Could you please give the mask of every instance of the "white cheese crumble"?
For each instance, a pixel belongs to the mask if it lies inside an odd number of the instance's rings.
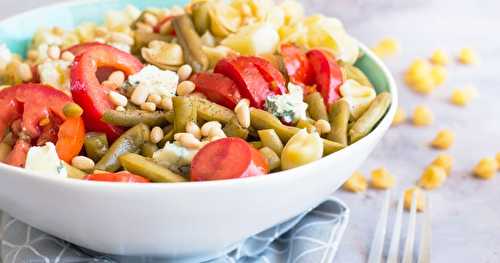
[[[129,76],[128,82],[131,86],[138,87],[140,86],[145,87],[149,94],[156,94],[162,96],[172,97],[175,96],[176,92],[177,85],[179,81],[179,77],[175,72],[167,70],[162,70],[157,67],[153,65],[147,65],[139,72],[133,75]]]
[[[180,172],[180,168],[183,166],[187,166],[191,164],[193,158],[199,150],[195,149],[189,149],[182,146],[176,143],[166,143],[163,149],[156,151],[153,155],[153,160],[157,163],[175,172]]]
[[[306,119],[307,117],[306,111],[308,106],[303,100],[303,90],[301,86],[289,83],[288,88],[289,93],[282,95],[274,95],[270,96],[266,99],[265,106],[266,110],[271,113],[275,116],[282,119],[286,122],[295,122],[301,119]]]
[[[350,111],[353,118],[356,119],[360,117],[364,113],[376,96],[376,91],[372,87],[364,86],[352,79],[348,79],[340,87],[340,93],[345,100],[349,103],[350,107]]]
[[[55,176],[62,177],[67,177],[67,170],[63,163],[59,158],[57,154],[56,149],[54,143],[49,142],[44,146],[36,147],[31,147],[28,152],[25,167],[27,169],[41,173],[45,175]]]
[[[59,90],[66,92],[70,92],[70,70],[71,62],[66,61],[62,60],[56,60],[50,61],[50,60],[41,64],[37,67],[40,78],[41,84],[49,85]]]
[[[8,48],[6,44],[2,43],[0,43],[0,62],[3,63],[7,64],[10,63],[13,57],[11,52],[9,48]]]

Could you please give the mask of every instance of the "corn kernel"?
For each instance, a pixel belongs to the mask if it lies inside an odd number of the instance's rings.
[[[477,64],[478,62],[478,58],[475,51],[470,48],[462,48],[459,53],[458,58],[459,62],[463,64],[469,65],[470,64]]]
[[[498,165],[499,171],[500,169],[500,153],[499,151],[496,155],[496,160]]]
[[[449,63],[449,56],[441,49],[436,49],[432,55],[431,54],[430,60],[433,64],[437,65],[441,65],[443,66]]]
[[[444,130],[439,131],[436,136],[431,143],[431,146],[437,149],[447,149],[454,143],[455,135],[451,130],[444,129]]]
[[[393,38],[388,37],[383,39],[372,49],[378,56],[379,56],[383,58],[384,57],[392,56],[398,53],[400,49],[400,45],[398,41],[397,40]]]
[[[408,86],[415,91],[424,94],[428,94],[432,92],[436,88],[438,84],[442,84],[446,78],[446,70],[440,66],[434,66],[427,61],[419,58],[417,58],[412,62],[408,68],[405,73],[405,81]]]
[[[438,86],[442,85],[446,81],[448,73],[446,69],[442,66],[436,65],[432,67],[431,72],[431,77],[435,85]]]
[[[413,116],[413,121],[414,125],[419,126],[426,126],[432,124],[433,120],[433,114],[429,108],[425,106],[421,105],[419,105],[414,109]]]
[[[402,107],[398,107],[394,117],[393,120],[392,125],[394,126],[398,125],[402,123],[406,120],[406,114],[405,110]]]
[[[343,188],[344,189],[348,191],[357,193],[360,192],[365,192],[367,188],[367,181],[365,177],[358,171],[355,171],[349,179],[344,183]]]
[[[391,188],[395,185],[396,181],[396,178],[392,175],[390,174],[388,170],[382,167],[377,169],[373,170],[371,174],[371,187],[379,189],[386,189]]]
[[[413,84],[410,87],[415,91],[422,94],[429,94],[435,90],[436,88],[436,86],[434,80],[429,76],[430,77],[425,77],[418,80]]]
[[[418,184],[425,189],[434,189],[441,186],[444,182],[447,176],[446,173],[445,169],[439,166],[435,165],[429,165],[423,172],[420,179]]]
[[[404,207],[407,211],[411,209],[412,200],[415,196],[416,200],[416,208],[418,212],[422,212],[425,209],[426,205],[426,201],[424,193],[421,188],[417,187],[413,187],[406,189],[404,193]]]
[[[452,166],[453,164],[453,157],[447,154],[439,154],[432,162],[431,164],[434,165],[441,167],[444,169],[447,175],[450,175]]]
[[[495,176],[498,169],[498,164],[496,159],[489,157],[480,160],[476,165],[473,170],[476,177],[483,179],[490,179],[494,177]]]
[[[453,90],[450,98],[450,102],[455,105],[460,106],[465,106],[470,103],[471,100],[478,96],[478,92],[477,91],[474,87],[469,86],[461,89],[457,88]]]

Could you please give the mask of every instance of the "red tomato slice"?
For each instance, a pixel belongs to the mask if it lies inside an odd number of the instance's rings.
[[[237,86],[242,97],[250,100],[251,107],[262,108],[266,99],[269,95],[274,94],[271,90],[270,85],[262,75],[257,67],[250,61],[246,59],[238,59],[242,57],[233,57],[220,60],[217,64],[214,70],[215,73],[220,73],[233,80]]]
[[[195,83],[196,87],[196,91],[203,93],[207,98],[211,101],[229,108],[233,109],[241,99],[241,96],[235,83],[230,79],[221,74],[217,73],[197,73],[190,78]]]
[[[285,84],[285,80],[281,72],[268,61],[262,58],[258,57],[239,57],[238,60],[243,61],[248,61],[258,68],[260,73],[264,78],[270,85],[270,89],[276,94],[283,94],[288,93]]]
[[[336,101],[340,98],[340,94],[339,90],[340,86],[343,82],[342,73],[339,65],[338,65],[333,57],[319,50],[312,50],[307,52],[307,56],[312,67],[314,72],[315,78],[315,83],[317,86],[318,91],[322,94],[325,104],[327,107]]]
[[[84,179],[86,180],[93,181],[111,182],[132,183],[150,183],[150,180],[141,176],[140,176],[124,171],[120,172],[114,173],[100,173],[87,175]]]
[[[291,82],[298,84],[302,84],[306,86],[314,85],[314,76],[313,72],[306,55],[302,51],[301,49],[296,46],[292,44],[283,44],[280,48],[281,55],[286,72]]]
[[[60,159],[70,163],[73,158],[79,154],[82,148],[84,143],[85,133],[85,128],[84,123],[82,118],[68,118],[60,127],[57,136],[56,150]]]
[[[24,167],[26,161],[26,157],[28,152],[31,145],[29,141],[21,139],[17,140],[15,145],[13,149],[6,158],[5,163],[14,166],[20,167]]]
[[[267,162],[260,152],[256,150],[244,140],[234,137],[229,137],[209,143],[198,152],[193,159],[191,166],[191,181],[197,181],[218,180],[231,179],[262,175],[267,174],[269,171]]]
[[[102,67],[112,67],[123,72],[127,75],[134,74],[141,70],[143,66],[141,62],[132,55],[107,45],[90,46],[90,47],[76,58],[71,69],[71,91],[74,99],[84,110],[83,118],[85,123],[85,127],[90,131],[104,132],[110,141],[114,141],[123,131],[121,128],[104,123],[101,118],[105,111],[109,110],[114,108],[107,95],[110,89],[101,85],[96,75],[97,70]]]
[[[68,51],[72,53],[75,57],[80,55],[90,48],[92,47],[101,46],[106,46],[105,44],[98,42],[90,42],[88,43],[78,44],[68,48],[68,49],[65,50]]]

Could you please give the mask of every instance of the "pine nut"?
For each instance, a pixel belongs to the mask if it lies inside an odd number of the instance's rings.
[[[182,81],[177,87],[177,94],[180,96],[185,96],[191,93],[195,90],[195,85],[192,81],[186,80],[184,81]]]
[[[163,99],[162,97],[160,104],[160,108],[164,109],[165,110],[169,111],[173,109],[173,105],[172,98],[170,97],[164,97]]]
[[[110,36],[111,41],[125,44],[129,46],[132,46],[134,43],[134,39],[130,36],[124,33],[112,32]]]
[[[217,127],[214,127],[209,130],[208,135],[209,138],[218,137],[223,138],[227,137],[222,129]]]
[[[27,56],[29,60],[34,61],[38,59],[39,55],[37,50],[29,50]]]
[[[194,135],[197,139],[200,139],[201,137],[201,131],[198,125],[195,123],[191,121],[186,124],[186,132],[187,132]]]
[[[189,133],[184,133],[179,136],[178,141],[184,147],[193,149],[198,148],[201,146],[201,142],[193,135]]]
[[[49,58],[53,60],[58,60],[60,58],[61,52],[60,48],[57,46],[50,46],[47,52]]]
[[[317,121],[316,121],[315,125],[316,129],[317,130],[319,134],[323,134],[327,133],[331,131],[331,126],[329,122],[325,120],[321,119]]]
[[[74,61],[75,57],[72,53],[68,51],[64,51],[61,56],[62,59],[66,61],[70,62]]]
[[[147,101],[150,102],[154,103],[156,105],[160,105],[162,100],[161,96],[157,94],[152,94],[148,97]]]
[[[154,32],[154,28],[151,26],[145,23],[140,22],[139,21],[136,25],[138,31],[149,33],[153,33]]]
[[[202,136],[206,137],[209,136],[210,130],[213,128],[222,129],[222,124],[217,121],[209,121],[211,122],[206,122],[201,128],[201,132]]]
[[[150,102],[146,102],[140,105],[141,109],[146,111],[153,112],[156,110],[156,105],[154,103]]]
[[[103,26],[98,26],[100,27],[96,27],[94,33],[96,37],[103,37],[107,35],[108,33],[108,32],[107,28]]]
[[[109,75],[108,80],[109,81],[115,83],[118,87],[122,86],[125,80],[125,74],[121,71],[115,71]]]
[[[86,171],[92,170],[94,168],[95,164],[93,160],[87,157],[83,156],[77,156],[73,158],[71,162],[71,165],[78,169]]]
[[[126,111],[125,107],[121,106],[118,106],[114,109],[117,111],[122,112]]]
[[[106,80],[101,83],[102,86],[107,88],[111,90],[115,90],[119,87],[116,84],[108,80]]]
[[[158,24],[158,20],[157,17],[150,13],[145,13],[144,16],[144,22],[145,22],[149,25],[153,27],[157,25]]]
[[[31,80],[32,80],[33,76],[31,69],[29,65],[25,63],[19,63],[17,67],[17,72],[19,76],[23,82],[27,82]]]
[[[143,104],[146,100],[149,94],[148,94],[149,92],[146,86],[139,86],[135,88],[131,96],[130,101],[137,105],[139,105]]]
[[[209,137],[209,141],[212,142],[217,140],[226,138],[226,136],[222,136],[218,135],[217,136]]]
[[[177,133],[175,134],[174,135],[174,139],[175,141],[179,141],[181,136],[184,134],[187,134],[185,133]]]
[[[192,67],[188,64],[184,64],[178,69],[177,73],[179,77],[180,80],[183,81],[189,79],[192,73]]]
[[[155,144],[156,144],[162,140],[164,136],[164,133],[162,128],[158,127],[154,127],[151,131],[150,136],[150,141]]]
[[[236,116],[238,120],[238,121],[243,128],[248,128],[250,125],[250,111],[249,106],[245,100],[242,100],[236,105],[235,110]]]
[[[128,101],[127,97],[119,93],[114,91],[110,91],[108,95],[112,103],[116,106],[120,106],[124,107],[127,105]]]

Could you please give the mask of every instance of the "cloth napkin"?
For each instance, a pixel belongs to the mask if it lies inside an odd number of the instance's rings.
[[[307,212],[249,238],[245,240],[235,249],[226,255],[204,262],[210,263],[221,263],[292,262],[296,263],[317,262],[332,263],[349,218],[349,210],[345,204],[331,196],[318,206]],[[125,263],[132,262],[136,263],[173,262],[162,258],[140,257],[130,257],[100,254],[56,238],[45,233],[3,213],[0,222],[0,257],[3,263],[22,263],[26,262],[35,263],[69,263],[74,262]],[[203,262],[199,259],[193,259],[186,262]]]

